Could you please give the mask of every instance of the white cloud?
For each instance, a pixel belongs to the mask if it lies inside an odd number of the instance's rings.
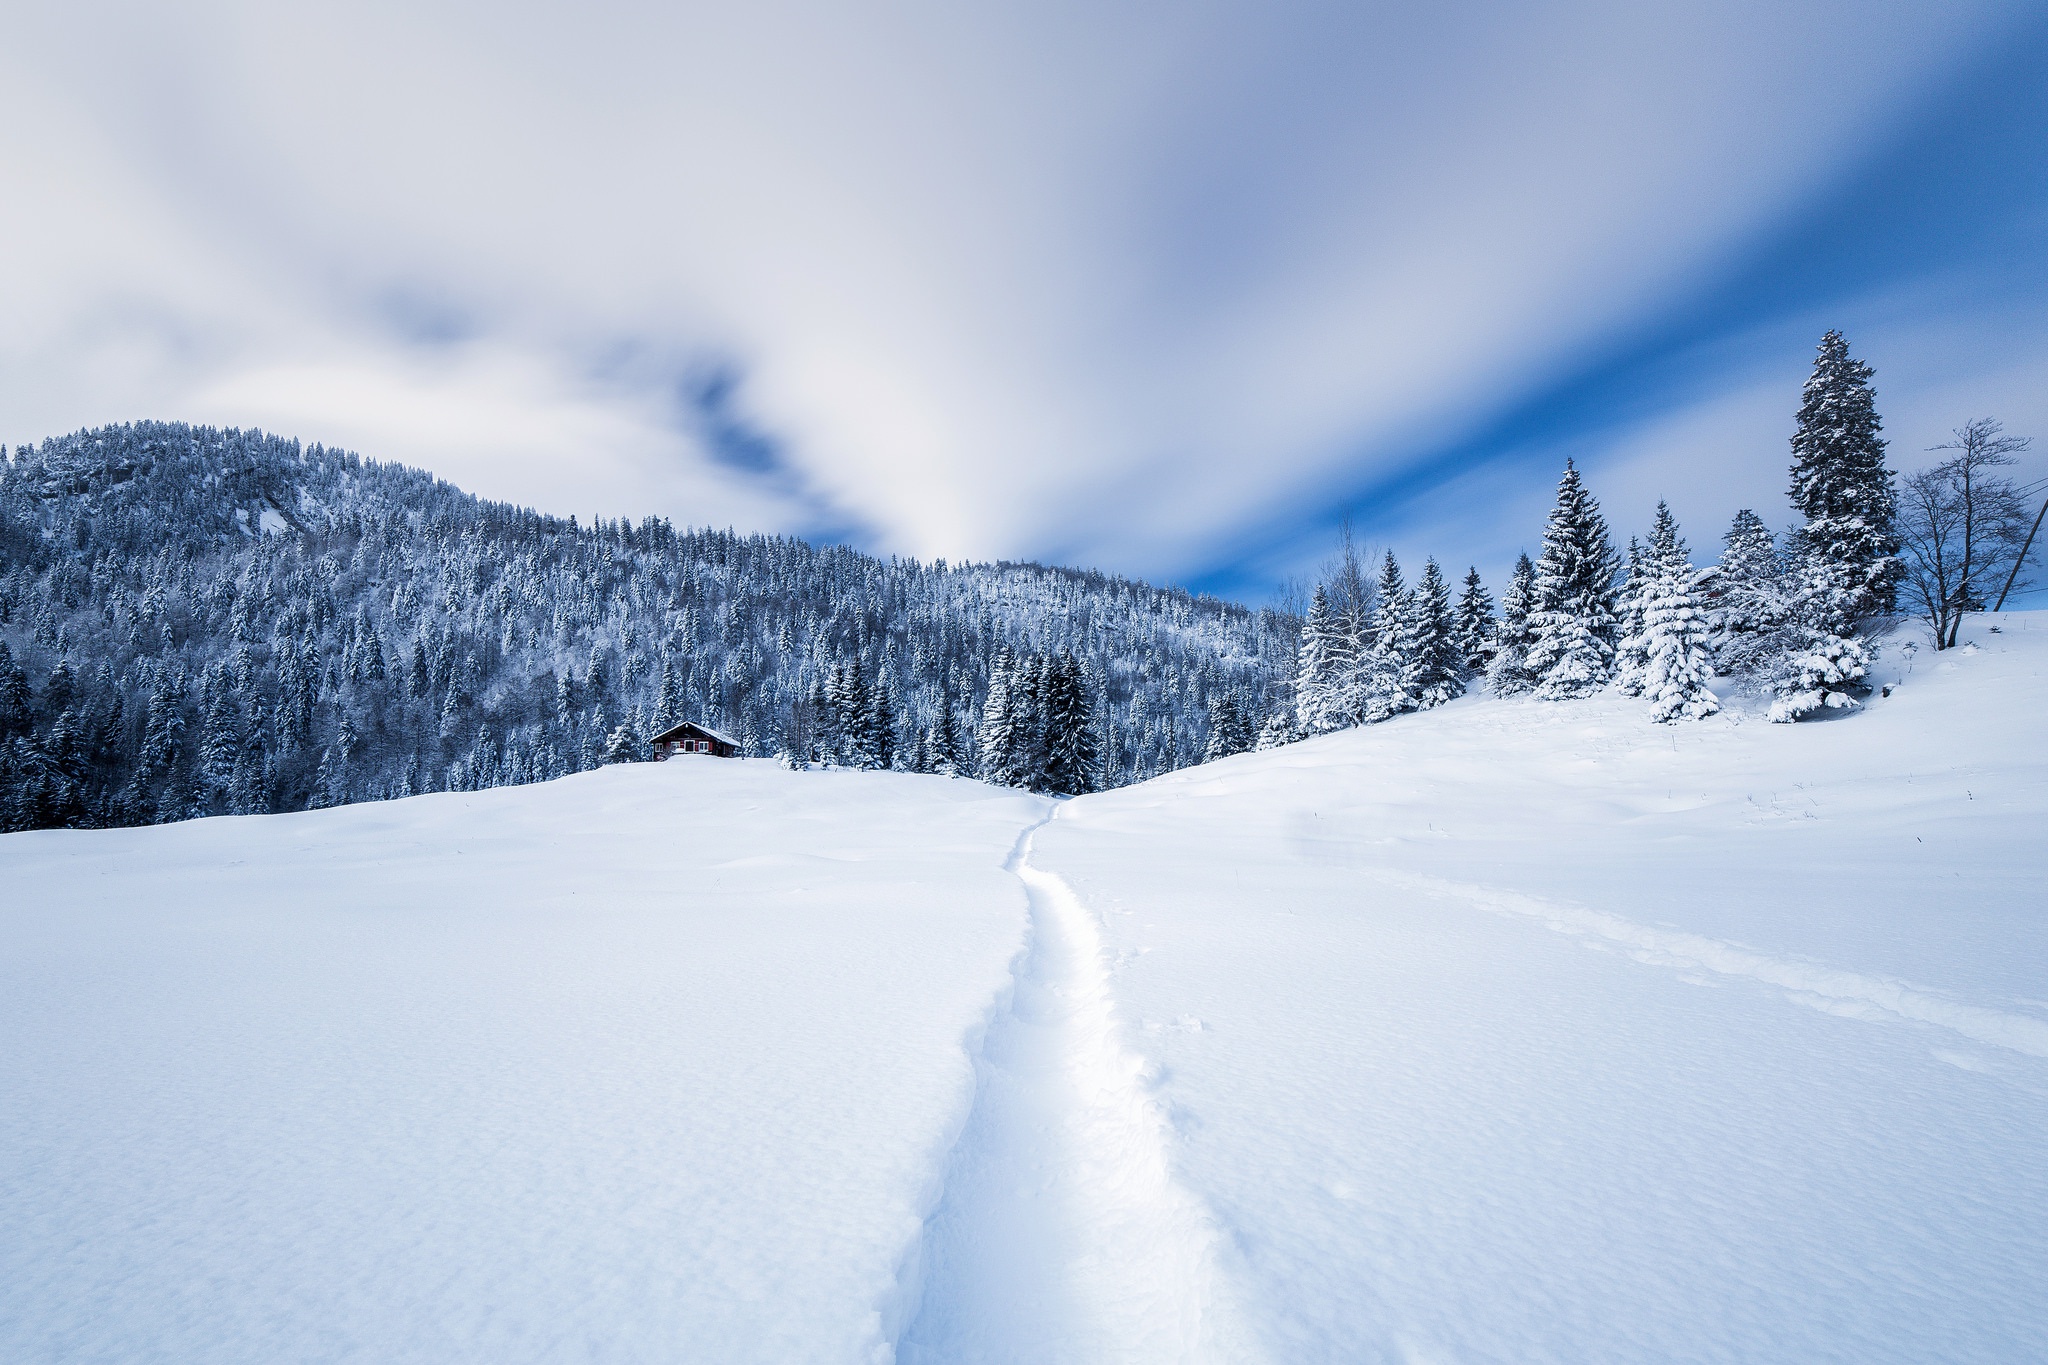
[[[0,129],[11,207],[0,227],[0,434],[19,440],[90,422],[148,415],[253,422],[427,466],[480,492],[567,511],[640,511],[781,530],[839,519],[870,527],[878,549],[957,555],[1053,554],[1156,575],[1189,572],[1222,540],[1461,423],[1728,248],[1968,49],[2009,6],[1736,5],[1677,12],[1586,2],[1516,17],[1492,7],[1132,7],[469,5],[258,6],[79,6],[16,18],[0,67],[22,115]],[[794,478],[751,485],[709,459],[677,411],[676,386],[699,363],[740,365],[746,414],[781,440]]]

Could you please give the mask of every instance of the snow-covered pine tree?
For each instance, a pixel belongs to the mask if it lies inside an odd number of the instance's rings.
[[[622,723],[612,730],[606,740],[602,755],[602,762],[607,765],[642,761],[645,757],[641,740],[630,724]],[[487,735],[481,737],[476,751],[484,752]]]
[[[879,670],[875,685],[871,688],[866,724],[868,766],[885,770],[895,767],[897,744],[897,721],[899,710],[896,700],[893,676],[888,669]]]
[[[1406,586],[1394,553],[1388,550],[1375,587],[1376,608],[1373,615],[1371,645],[1356,669],[1359,718],[1370,724],[1419,707],[1420,664],[1415,597]]]
[[[0,742],[29,730],[34,718],[32,696],[26,672],[14,659],[5,641],[0,639]]]
[[[1719,710],[1719,703],[1710,686],[1713,674],[1709,618],[1686,547],[1667,505],[1661,501],[1643,562],[1639,598],[1644,659],[1637,692],[1651,702],[1650,718],[1660,723],[1701,719]]]
[[[206,787],[208,809],[224,809],[242,748],[242,741],[229,692],[230,685],[223,668],[211,679],[202,719],[198,774]]]
[[[1495,609],[1493,601],[1474,566],[1469,567],[1456,605],[1454,619],[1454,638],[1464,674],[1468,676],[1483,675],[1491,663],[1495,649]]]
[[[990,667],[990,679],[977,734],[978,757],[977,774],[982,780],[997,785],[1017,785],[1013,762],[1017,741],[1017,719],[1012,706],[1012,687],[1015,662],[1009,650],[1004,647]]]
[[[1204,761],[1212,761],[1252,750],[1255,741],[1252,728],[1239,699],[1228,690],[1218,694],[1211,703],[1209,733],[1204,752]]]
[[[1489,686],[1496,696],[1518,695],[1533,690],[1538,679],[1528,666],[1527,655],[1532,639],[1529,622],[1536,600],[1535,568],[1529,557],[1524,553],[1519,556],[1502,599],[1502,615],[1494,637],[1494,655],[1488,667]]]
[[[1013,778],[1011,784],[1027,790],[1047,790],[1047,720],[1046,705],[1050,688],[1049,672],[1051,659],[1044,655],[1027,655],[1018,661],[1013,674],[1010,701],[1013,723],[1009,768]]]
[[[950,699],[942,694],[937,705],[930,733],[929,752],[930,771],[943,776],[957,776],[961,774],[962,766],[959,734]]]
[[[1464,694],[1464,662],[1456,631],[1448,585],[1435,559],[1429,558],[1415,591],[1412,611],[1416,698],[1419,708],[1433,708]]]
[[[1587,696],[1605,686],[1613,671],[1616,621],[1613,583],[1618,566],[1603,517],[1572,462],[1568,461],[1545,532],[1543,548],[1535,567],[1535,603],[1529,615],[1528,670],[1537,677],[1536,694],[1550,700]]]
[[[1801,554],[1790,572],[1793,587],[1788,621],[1778,634],[1786,646],[1781,654],[1766,663],[1764,679],[1775,695],[1768,717],[1775,722],[1793,722],[1828,709],[1851,709],[1860,705],[1859,695],[1866,690],[1870,654],[1846,611],[1859,592],[1848,568],[1821,555]]]
[[[1627,696],[1640,696],[1648,657],[1644,619],[1644,599],[1650,572],[1640,540],[1632,535],[1629,544],[1623,581],[1616,595],[1618,617],[1614,687]]]
[[[660,668],[660,677],[654,710],[657,725],[664,729],[679,723],[684,719],[681,713],[683,691],[672,656],[664,654]]]
[[[1255,747],[1260,751],[1277,748],[1296,741],[1303,737],[1293,719],[1283,708],[1273,712],[1267,719],[1260,731]]]
[[[1710,603],[1710,639],[1718,667],[1725,673],[1749,675],[1758,673],[1768,660],[1783,652],[1780,637],[1792,614],[1794,593],[1770,528],[1751,509],[1740,509],[1723,539],[1724,552],[1704,584]]]
[[[836,702],[844,744],[839,760],[850,766],[865,769],[879,766],[880,737],[875,725],[873,706],[873,692],[866,678],[860,654],[856,651],[839,674],[840,692]]]
[[[1343,638],[1325,586],[1317,585],[1302,630],[1296,686],[1296,710],[1302,726],[1308,733],[1325,733],[1350,723],[1341,703],[1348,663],[1348,642]]]
[[[1804,387],[1792,444],[1791,502],[1805,517],[1804,538],[1808,555],[1822,561],[1827,570],[1809,575],[1812,587],[1828,585],[1843,598],[1836,609],[1846,623],[1892,610],[1903,571],[1896,527],[1896,496],[1893,473],[1884,464],[1885,445],[1870,383],[1873,372],[1867,364],[1851,358],[1843,334],[1831,329],[1820,342],[1813,370]]]
[[[1072,653],[1063,651],[1047,660],[1042,702],[1045,730],[1044,788],[1058,794],[1079,795],[1094,789],[1097,765],[1092,702],[1086,691],[1082,669]]]

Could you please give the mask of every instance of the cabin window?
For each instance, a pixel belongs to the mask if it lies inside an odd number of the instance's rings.
[[[711,744],[707,741],[699,741],[696,746],[697,753],[706,753],[710,752]]]

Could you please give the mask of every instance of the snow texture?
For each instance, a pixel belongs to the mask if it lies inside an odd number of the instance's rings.
[[[1039,836],[1036,857],[1106,918],[1118,993],[1176,1124],[1176,1174],[1229,1232],[1231,1280],[1274,1359],[1324,1361],[2012,1361],[2048,1359],[2048,1062],[2048,918],[2041,915],[2048,762],[2036,719],[2048,708],[2048,620],[2011,614],[1975,655],[1920,661],[1851,718],[1788,729],[1741,709],[1672,731],[1615,694],[1575,703],[1471,702],[1205,767],[1073,804]]]
[[[8,1360],[1794,1362],[2048,1360],[2048,919],[2040,911],[2048,814],[2048,619],[2009,613],[1942,655],[1884,650],[1864,709],[1800,727],[1772,726],[1744,695],[1695,725],[1661,726],[1618,694],[1562,703],[1477,698],[1058,804],[963,781],[707,761],[621,767],[528,787],[135,830],[16,834],[0,839],[0,1357]]]
[[[536,786],[135,830],[19,833],[0,840],[7,889],[0,936],[0,1359],[11,1361],[866,1361],[887,1359],[906,1312],[901,1274],[939,1192],[934,1176],[968,1108],[973,1078],[965,1048],[1021,946],[1027,900],[1002,860],[1046,802],[970,783],[880,774],[790,773],[766,762],[700,760],[618,767]]]

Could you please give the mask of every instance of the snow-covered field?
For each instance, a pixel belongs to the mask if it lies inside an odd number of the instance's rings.
[[[1561,705],[1475,701],[1057,806],[964,782],[687,760],[496,792],[136,831],[10,835],[0,848],[0,1360],[1347,1361],[2034,1361],[2048,1351],[2048,618],[2016,613],[1966,651],[1884,659],[1895,688],[1861,715],[1785,728],[1742,712],[1670,729],[1620,697]]]

